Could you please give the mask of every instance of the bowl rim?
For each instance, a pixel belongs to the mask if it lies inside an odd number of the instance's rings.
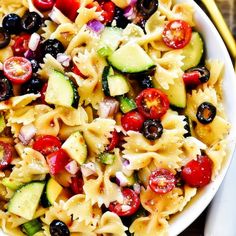
[[[228,170],[233,157],[234,152],[236,143],[236,127],[234,124],[231,128],[229,136],[229,144],[227,148],[228,150],[227,156],[222,167],[221,168],[220,172],[216,177],[214,181],[204,188],[199,190],[195,197],[191,199],[189,204],[178,214],[174,215],[170,220],[169,235],[173,236],[179,234],[187,228],[205,209],[209,204],[215,195],[221,184]],[[196,23],[198,22],[197,19],[201,19],[204,23],[210,30],[213,34],[212,38],[216,41],[220,52],[223,52],[222,56],[227,72],[230,76],[229,80],[231,84],[233,101],[234,101],[236,105],[236,78],[232,62],[228,51],[219,33],[216,28],[212,22],[206,14],[197,3],[192,0],[176,0],[175,3],[182,3],[180,2],[190,3],[193,7],[195,12],[193,17],[196,19]],[[233,112],[236,114],[236,106]],[[224,73],[224,79],[226,76]],[[229,119],[228,115],[226,119]],[[236,123],[236,117],[235,120]]]

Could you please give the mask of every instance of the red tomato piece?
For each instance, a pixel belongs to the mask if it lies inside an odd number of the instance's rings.
[[[155,88],[149,88],[144,90],[137,96],[136,101],[137,106],[138,110],[145,118],[152,119],[158,119],[162,117],[167,111],[169,108],[169,101],[167,95],[165,94],[161,91]]]
[[[83,78],[86,78],[86,76],[81,73],[81,72],[75,64],[71,69],[72,72],[79,76]]]
[[[138,209],[140,205],[140,201],[139,197],[135,191],[131,189],[127,188],[126,188],[122,190],[122,195],[123,193],[124,200],[122,204],[115,201],[116,202],[112,202],[109,206],[109,209],[110,211],[115,213],[119,216],[129,216],[134,214]]]
[[[190,25],[186,22],[182,20],[174,20],[169,22],[168,22],[163,31],[162,36],[164,43],[169,47],[175,49],[180,49],[184,47],[190,42],[192,34],[192,29]]]
[[[201,82],[199,78],[201,77],[201,75],[199,71],[194,71],[190,72],[184,73],[182,77],[186,87],[189,88],[194,88],[199,85],[201,84]]]
[[[22,84],[29,80],[31,78],[32,72],[32,67],[30,61],[23,57],[11,57],[4,61],[4,62],[3,66],[4,74],[12,83],[17,84]]]
[[[59,138],[51,135],[45,135],[37,137],[33,145],[33,149],[34,149],[38,151],[44,155],[48,155],[56,151],[58,151],[61,147],[61,142]]]
[[[78,14],[77,12],[78,8],[79,10],[80,4],[79,0],[67,0],[65,4],[65,1],[63,0],[56,0],[55,6],[66,16],[72,21],[76,21],[75,20]]]
[[[46,157],[47,162],[49,166],[49,170],[52,175],[54,175],[58,174],[62,171],[63,171],[65,167],[68,163],[70,159],[68,155],[63,149],[60,149],[50,154]]]
[[[9,165],[11,162],[13,158],[13,150],[11,145],[7,143],[0,141],[0,148],[2,155],[1,153],[0,164],[0,170],[2,170],[9,166]]]
[[[109,1],[104,1],[106,2],[102,2],[101,5],[102,11],[103,9],[102,15],[104,19],[103,19],[102,23],[108,23],[112,22],[113,18],[114,18],[115,10],[115,4],[113,2]]]
[[[77,177],[72,177],[71,180],[71,189],[74,194],[82,194],[83,192],[83,188],[84,182],[82,176],[75,176]]]
[[[28,34],[24,34],[15,38],[15,42],[13,46],[12,45],[13,52],[15,56],[21,56],[23,57],[25,52],[30,48],[28,47],[29,41],[31,36]]]
[[[119,142],[120,138],[119,140],[119,135],[117,131],[115,129],[112,133],[112,137],[109,145],[107,148],[107,151],[111,151],[116,147],[118,146]]]
[[[161,168],[152,172],[149,178],[149,185],[150,189],[156,193],[160,194],[164,194],[170,192],[175,186],[176,182],[175,175],[170,171],[167,169]]]
[[[186,164],[183,169],[181,175],[182,178],[186,184],[192,187],[202,187],[208,184],[211,180],[213,164],[212,160],[207,156],[205,155],[198,155],[196,160],[193,160]]]
[[[40,98],[42,103],[44,104],[48,104],[47,103],[45,100],[45,96],[48,85],[48,83],[45,83],[42,88],[40,92],[41,96]]]
[[[145,120],[144,118],[139,112],[135,111],[130,111],[122,116],[121,120],[121,124],[123,128],[127,131],[131,130],[136,131],[140,131],[142,128],[143,124]]]
[[[33,3],[35,7],[39,10],[45,12],[43,11],[48,11],[52,9],[55,3],[55,1],[53,0],[33,0]]]

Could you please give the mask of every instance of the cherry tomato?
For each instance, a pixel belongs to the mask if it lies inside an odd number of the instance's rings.
[[[117,202],[113,202],[109,205],[109,209],[110,211],[115,213],[119,216],[129,216],[134,214],[138,209],[140,205],[140,201],[139,197],[135,191],[131,189],[127,188],[126,188],[122,190],[122,192],[124,199],[122,204]]]
[[[38,151],[44,155],[48,155],[54,152],[59,150],[62,144],[61,143],[60,139],[54,136],[50,135],[44,135],[36,138],[35,142],[33,144],[33,149],[37,150]]]
[[[22,84],[29,80],[31,78],[32,72],[32,67],[30,61],[23,57],[11,57],[4,61],[3,67],[4,73],[4,74],[12,83],[17,84]]]
[[[54,175],[58,174],[62,171],[63,171],[65,167],[68,163],[70,159],[68,155],[63,149],[60,149],[50,154],[46,157],[47,162],[49,166],[49,170],[52,175]]]
[[[83,188],[84,182],[82,176],[75,176],[77,177],[72,177],[71,180],[71,189],[74,194],[82,194],[83,192]]]
[[[114,17],[115,11],[115,4],[111,1],[105,1],[100,4],[103,11],[102,14],[103,18],[104,18],[102,22],[104,23],[108,23],[112,22],[112,21]]]
[[[45,83],[42,88],[40,92],[41,96],[40,98],[42,103],[44,104],[48,104],[47,103],[45,100],[45,95],[48,85],[48,83]]]
[[[145,120],[144,118],[139,112],[135,111],[131,111],[125,114],[121,117],[121,124],[123,128],[127,131],[131,130],[136,131],[140,131],[142,128],[143,124]]]
[[[83,78],[86,78],[86,76],[81,73],[81,72],[75,64],[71,69],[73,73],[74,73],[79,76]]]
[[[186,184],[192,187],[202,187],[208,184],[211,180],[213,164],[212,160],[207,156],[205,155],[198,155],[196,160],[193,160],[186,164],[182,171],[181,176],[183,180],[184,180]]]
[[[107,151],[112,151],[116,146],[117,148],[117,146],[119,143],[120,138],[119,140],[119,134],[118,133],[115,129],[112,133],[112,137],[109,145],[107,148]]]
[[[201,75],[198,71],[194,71],[192,72],[184,73],[182,77],[186,87],[189,88],[194,88],[202,83],[201,82],[199,79]]]
[[[9,166],[9,165],[11,162],[13,157],[13,153],[12,146],[10,144],[2,142],[1,140],[0,142],[1,157],[0,162],[0,170],[4,169]]]
[[[79,0],[67,0],[65,5],[65,1],[63,0],[56,0],[55,6],[66,16],[72,21],[76,21],[75,20],[78,14],[77,12],[78,8],[79,10],[80,4]]]
[[[144,90],[137,96],[136,101],[137,106],[138,110],[145,118],[152,119],[158,119],[162,117],[167,111],[169,108],[169,101],[167,95],[165,94],[161,91],[155,88],[149,88]]]
[[[179,49],[184,47],[190,42],[192,34],[192,30],[190,25],[186,22],[182,20],[175,20],[171,21],[166,25],[162,34],[162,37],[165,44],[169,47],[175,49]]]
[[[164,194],[170,192],[175,186],[176,182],[175,175],[170,171],[167,169],[161,168],[152,172],[149,178],[149,186],[153,192],[160,194]]]
[[[41,11],[48,11],[52,9],[55,3],[55,1],[53,0],[33,0],[33,3],[36,8]]]
[[[31,36],[28,34],[24,34],[15,38],[15,42],[13,46],[12,45],[13,52],[15,56],[21,56],[23,57],[25,52],[30,48],[28,47],[29,41]]]

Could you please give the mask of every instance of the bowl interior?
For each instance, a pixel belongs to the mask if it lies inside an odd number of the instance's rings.
[[[225,160],[221,170],[219,174],[214,181],[204,188],[199,191],[198,193],[181,213],[175,215],[170,221],[170,235],[177,235],[190,225],[203,211],[207,206],[213,198],[221,183],[225,175],[228,168],[234,152],[236,137],[236,78],[233,66],[229,55],[224,43],[214,25],[203,11],[194,1],[190,0],[178,0],[175,2],[187,2],[193,6],[195,10],[195,15],[196,29],[200,32],[203,37],[205,43],[206,51],[206,56],[208,59],[212,58],[222,60],[225,66],[224,79],[223,85],[224,101],[227,118],[231,124],[231,128],[230,133],[228,139],[229,141],[227,153],[228,151],[227,159]]]

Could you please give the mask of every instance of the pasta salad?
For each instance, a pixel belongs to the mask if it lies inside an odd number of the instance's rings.
[[[184,208],[197,193],[199,189],[214,181],[226,156],[227,143],[225,139],[230,129],[230,125],[225,115],[223,104],[222,80],[224,67],[223,63],[215,58],[206,58],[204,39],[195,27],[194,10],[188,3],[177,3],[171,0],[69,0],[65,2],[61,0],[0,0],[0,17],[2,23],[0,29],[0,162],[0,227],[7,235],[18,236],[24,235],[35,236],[77,236],[114,235],[155,236],[168,235],[169,219]]]

